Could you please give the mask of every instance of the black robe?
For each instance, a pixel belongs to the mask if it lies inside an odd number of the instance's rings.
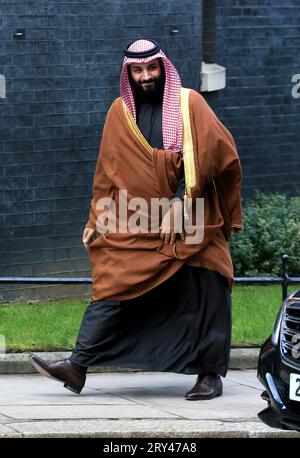
[[[163,149],[162,120],[162,100],[157,103],[152,103],[149,101],[145,101],[137,106],[137,124],[142,133],[148,142],[152,147]],[[179,197],[177,198],[183,199],[185,191],[185,183],[184,170],[182,166],[181,173],[181,177],[177,187],[174,197]]]

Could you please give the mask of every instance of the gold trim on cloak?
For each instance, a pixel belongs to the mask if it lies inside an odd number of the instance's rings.
[[[146,139],[143,135],[138,126],[134,120],[131,114],[127,108],[124,102],[125,101],[122,101],[124,112],[126,116],[128,123],[129,127],[133,133],[138,139],[149,153],[153,155],[153,149]]]
[[[189,96],[190,90],[187,88],[181,88],[180,99],[181,111],[182,115],[183,127],[183,153],[184,169],[186,186],[185,197],[191,197],[191,190],[196,184],[196,175],[194,157],[194,150],[193,143],[191,126],[190,122],[189,103]]]

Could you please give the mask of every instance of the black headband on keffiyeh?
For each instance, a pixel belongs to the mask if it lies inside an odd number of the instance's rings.
[[[157,58],[161,58],[165,71],[165,82],[163,98],[162,119],[162,125],[164,149],[176,152],[182,152],[182,119],[180,107],[180,99],[181,81],[178,73],[174,66],[159,47],[158,43],[152,40],[144,39],[140,39],[132,42],[128,45],[124,51],[124,57],[120,80],[120,95],[127,108],[136,122],[136,109],[131,85],[128,76],[127,66],[132,63],[146,63]]]

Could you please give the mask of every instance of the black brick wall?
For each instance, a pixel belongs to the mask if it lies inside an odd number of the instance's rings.
[[[205,97],[235,137],[242,161],[244,175],[243,194],[250,196],[256,188],[268,192],[285,192],[291,195],[299,194],[300,184],[299,166],[300,162],[300,99],[294,99],[291,94],[293,85],[292,76],[300,73],[300,2],[296,0],[217,0],[217,33],[216,37],[217,63],[226,67],[227,75],[227,87],[222,91],[211,93]]]
[[[199,90],[202,53],[202,1],[161,1],[153,0],[111,1],[14,0],[10,2],[0,1],[0,73],[6,76],[6,99],[0,99],[0,175],[1,179],[0,212],[0,275],[56,275],[73,276],[90,274],[86,253],[81,244],[82,229],[87,218],[92,189],[92,181],[105,115],[112,100],[117,97],[123,46],[129,41],[141,36],[156,38],[178,68],[184,85]],[[216,62],[226,67],[228,84],[224,90],[204,95],[220,118],[233,134],[239,150],[244,172],[243,195],[251,195],[256,188],[266,191],[284,191],[291,195],[299,192],[300,99],[292,99],[292,76],[300,72],[300,5],[298,0],[218,0],[216,4]],[[13,286],[1,285],[0,300],[48,296],[89,294],[89,287]],[[12,39],[12,33],[25,28],[26,40]],[[180,32],[173,35],[174,28]]]
[[[185,86],[199,88],[201,56],[201,1],[100,1],[42,1],[13,1],[7,2],[0,1],[0,73],[6,76],[6,99],[0,99],[0,123],[1,229],[0,250],[1,276],[41,275],[66,276],[91,275],[87,255],[81,243],[82,230],[87,219],[92,190],[92,182],[105,115],[112,100],[119,95],[119,76],[122,59],[122,49],[129,41],[141,36],[156,38],[178,68]],[[0,285],[0,301],[44,296],[89,294],[89,287],[20,286]],[[25,29],[26,40],[13,39],[11,34],[19,29]],[[180,31],[175,35],[171,34],[174,29]]]

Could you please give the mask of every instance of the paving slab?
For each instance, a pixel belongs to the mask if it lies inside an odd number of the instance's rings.
[[[17,438],[22,437],[22,433],[15,430],[14,428],[10,427],[7,425],[0,424],[0,438]]]
[[[149,406],[135,404],[131,407],[122,405],[106,405],[88,406],[83,404],[78,405],[50,406],[21,406],[0,406],[1,413],[15,419],[24,419],[29,420],[44,419],[46,420],[51,419],[55,420],[62,419],[68,419],[109,418],[113,418],[118,419],[127,418],[176,418],[176,415],[162,411],[161,409],[156,409]]]
[[[13,437],[17,434],[23,437],[190,437],[300,437],[300,433],[269,428],[258,420],[257,413],[267,405],[259,396],[264,389],[257,379],[255,370],[249,371],[230,371],[224,381],[224,393],[222,397],[206,401],[187,401],[183,394],[193,386],[197,376],[163,372],[109,373],[88,373],[87,383],[81,394],[77,395],[63,388],[63,384],[37,374],[5,375],[0,376],[0,437]]]
[[[2,375],[0,378],[0,406],[8,406],[45,405],[73,405],[82,404],[82,395],[79,396],[63,388],[61,383],[55,381],[48,378],[37,375]],[[84,394],[84,405],[91,405],[104,404],[110,405],[135,404],[135,402],[103,391],[101,398],[99,396],[99,389],[93,389],[86,385],[82,393]]]
[[[250,370],[252,371],[244,370],[236,370],[238,371],[232,370],[234,371],[230,371],[230,372],[226,378],[227,379],[233,382],[238,383],[241,385],[243,385],[261,390],[262,389],[262,385],[261,383],[256,376],[256,371]]]
[[[205,401],[205,405],[200,401],[187,401],[177,394],[161,396],[157,397],[149,394],[145,396],[136,394],[126,395],[129,399],[134,399],[140,403],[150,404],[159,409],[185,419],[203,419],[201,420],[214,419],[231,421],[237,419],[241,421],[252,420],[257,420],[257,413],[266,407],[265,402],[260,398],[260,393],[253,389],[239,385],[229,386],[225,382],[225,392],[221,399],[214,399]],[[194,404],[197,403],[197,409]]]

